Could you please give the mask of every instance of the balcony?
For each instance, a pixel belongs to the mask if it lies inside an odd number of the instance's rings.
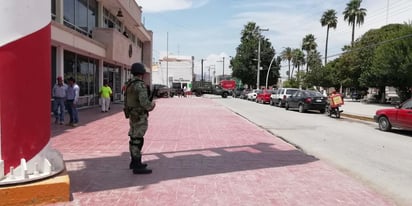
[[[95,28],[92,33],[93,33],[93,39],[104,44],[106,47],[106,58],[110,59],[121,64],[130,65],[135,62],[141,61],[141,56],[142,48],[138,47],[134,44],[126,37],[114,28]]]

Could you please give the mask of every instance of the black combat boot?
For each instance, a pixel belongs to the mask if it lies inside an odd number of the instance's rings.
[[[139,138],[140,142],[138,145],[137,145],[141,153],[142,153],[142,150],[144,142],[144,138]],[[140,160],[140,165],[144,167],[147,167],[147,164],[146,163],[142,163]]]
[[[152,170],[145,167],[148,165],[144,166],[145,165],[141,163],[141,157],[134,160],[137,161],[137,166],[133,168],[133,174],[148,174],[152,173]]]
[[[146,168],[147,166],[147,164],[139,162],[140,161],[136,160],[132,157],[131,161],[129,165],[129,169],[133,169],[135,168],[142,167]]]

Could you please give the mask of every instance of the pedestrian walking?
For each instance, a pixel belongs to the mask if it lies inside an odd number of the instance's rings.
[[[63,81],[63,77],[59,76],[56,83],[53,87],[52,91],[53,103],[53,111],[55,119],[55,124],[61,123],[59,124],[63,125],[64,123],[65,103],[66,98],[67,86]]]
[[[144,65],[140,63],[133,63],[131,70],[133,77],[127,82],[125,92],[124,111],[125,115],[129,120],[130,128],[128,134],[130,138],[129,143],[129,151],[131,156],[131,160],[129,168],[132,169],[134,174],[148,174],[152,172],[152,170],[147,168],[147,164],[142,163],[142,150],[144,142],[144,136],[148,128],[148,113],[155,108],[155,102],[149,100],[147,89],[143,80],[144,75],[146,72]]]
[[[109,85],[108,84],[107,80],[104,80],[103,85],[100,89],[99,91],[101,100],[101,112],[108,112],[109,108],[110,110],[110,105],[112,93],[112,91]]]
[[[80,87],[77,85],[75,79],[72,77],[71,76],[68,80],[67,97],[67,101],[66,99],[67,104],[67,108],[70,118],[70,122],[67,124],[74,127],[77,126],[77,125],[79,121],[77,107],[78,102],[79,98]]]

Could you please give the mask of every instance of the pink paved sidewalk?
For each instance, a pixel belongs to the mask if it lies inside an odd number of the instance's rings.
[[[157,100],[157,107],[149,116],[149,130],[145,138],[144,159],[154,171],[149,175],[133,175],[128,168],[129,161],[128,144],[128,122],[121,111],[122,105],[113,105],[110,113],[100,113],[98,108],[84,110],[80,112],[80,126],[74,128],[58,125],[52,125],[52,146],[60,151],[63,155],[71,182],[72,202],[53,204],[55,205],[97,205],[101,206],[154,205],[174,205],[178,206],[193,205],[312,205],[320,206],[325,205],[395,205],[392,201],[386,198],[342,172],[311,156],[306,155],[289,144],[242,118],[210,99],[202,98],[171,98]]]

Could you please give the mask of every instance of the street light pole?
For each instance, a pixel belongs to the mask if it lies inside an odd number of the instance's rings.
[[[224,68],[225,57],[222,57],[223,60],[219,60],[216,62],[222,62],[223,63],[223,67],[222,70],[223,70],[222,74],[222,78],[224,81],[225,77],[224,72],[225,66]]]
[[[268,79],[271,67],[272,64],[275,59],[276,56],[275,53],[270,63],[267,74],[266,79],[266,81],[265,88],[268,89]]]
[[[261,40],[260,33],[259,33],[258,40],[258,58],[257,73],[257,89],[259,89],[260,85],[260,56],[261,44]],[[261,31],[269,31],[269,29],[258,29],[259,32]]]
[[[215,79],[214,81],[215,77],[215,73],[216,69],[214,64],[212,65],[211,66],[210,64],[209,69],[213,69],[213,76],[211,80],[213,81],[211,81],[214,86],[215,82]]]
[[[258,56],[257,71],[257,85],[256,89],[259,89],[260,81],[260,55],[261,39],[259,35],[258,46]]]
[[[204,59],[201,59],[201,80],[203,83],[203,65]]]
[[[169,70],[168,65],[168,60],[169,62],[168,55],[168,48],[169,40],[168,31],[167,33],[167,46],[166,61],[166,70],[167,84],[168,89],[169,87],[169,78],[168,74],[169,76],[168,72],[168,68]]]
[[[224,75],[225,65],[225,57],[223,57],[223,62],[222,60],[223,66],[222,70],[224,71],[222,73],[223,77],[223,81],[225,78],[225,73]]]

